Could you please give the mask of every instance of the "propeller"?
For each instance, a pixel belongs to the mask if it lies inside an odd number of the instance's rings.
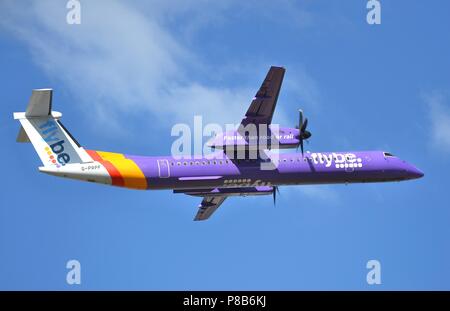
[[[273,196],[274,206],[276,206],[276,198],[277,192],[279,195],[279,191],[278,186],[273,186]]]
[[[308,141],[306,140],[311,137],[312,134],[306,129],[308,124],[308,120],[307,118],[303,118],[303,112],[300,108],[299,111],[299,122],[298,126],[295,127],[298,129],[299,129],[299,143],[301,150],[302,155],[303,157],[304,149],[304,141]]]

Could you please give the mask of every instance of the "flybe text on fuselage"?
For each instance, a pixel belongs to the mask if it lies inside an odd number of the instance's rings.
[[[337,168],[345,168],[350,167],[350,168],[354,167],[354,168],[363,166],[362,159],[353,153],[340,153],[334,152],[332,153],[311,153],[310,158],[314,164],[321,164],[327,167],[335,166]]]

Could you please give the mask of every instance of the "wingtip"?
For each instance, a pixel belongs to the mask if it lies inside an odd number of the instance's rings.
[[[271,69],[273,68],[274,69],[280,69],[284,71],[286,70],[286,68],[282,66],[274,65],[273,66],[272,64]]]

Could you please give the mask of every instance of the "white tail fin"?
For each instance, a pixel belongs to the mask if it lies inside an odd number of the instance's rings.
[[[33,90],[26,112],[14,113],[14,119],[20,120],[21,126],[17,140],[19,142],[31,142],[45,167],[59,167],[68,164],[77,163],[92,162],[93,160],[61,123],[59,119],[61,118],[62,114],[58,112],[52,111],[52,89],[41,89],[39,90]]]

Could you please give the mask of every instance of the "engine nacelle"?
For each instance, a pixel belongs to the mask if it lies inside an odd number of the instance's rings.
[[[278,127],[273,129],[270,125],[267,133],[259,132],[261,133],[252,133],[246,132],[242,134],[237,130],[220,133],[206,144],[213,149],[229,149],[234,148],[234,150],[257,150],[261,148],[266,149],[283,149],[296,148],[300,145],[299,134],[299,130],[295,128]]]

